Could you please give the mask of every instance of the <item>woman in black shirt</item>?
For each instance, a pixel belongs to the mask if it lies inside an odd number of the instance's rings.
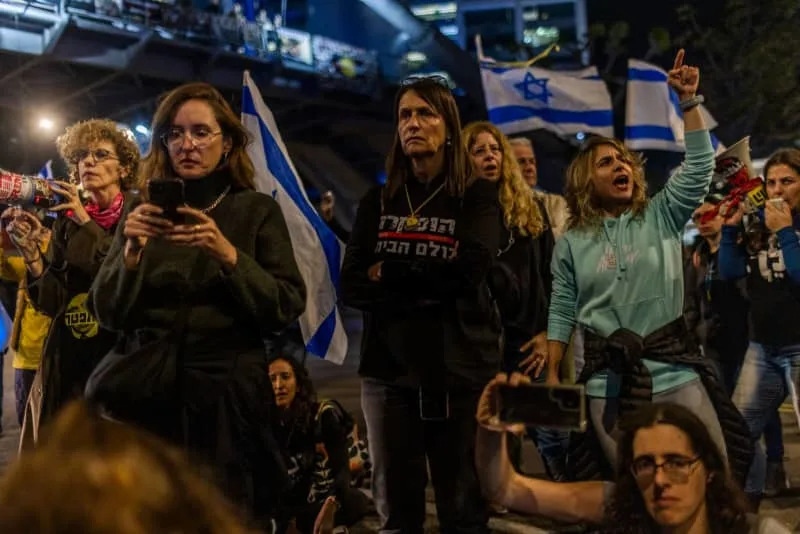
[[[387,185],[370,191],[361,202],[343,263],[341,280],[344,303],[366,312],[359,373],[362,377],[362,405],[367,425],[373,469],[374,496],[384,531],[423,532],[428,464],[434,486],[439,523],[444,532],[487,532],[487,508],[480,494],[473,459],[475,428],[474,410],[483,384],[501,368],[501,325],[485,279],[497,250],[499,231],[496,187],[486,180],[473,180],[462,139],[460,121],[454,98],[442,77],[407,79],[396,96],[394,111],[397,131],[387,161]]]

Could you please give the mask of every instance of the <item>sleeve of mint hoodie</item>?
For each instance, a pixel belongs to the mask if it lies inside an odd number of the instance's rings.
[[[688,131],[685,136],[686,154],[684,162],[680,169],[668,180],[663,190],[654,196],[653,201],[654,207],[665,221],[673,232],[680,233],[696,208],[700,205],[708,191],[711,182],[714,166],[714,152],[708,130]]]
[[[569,243],[568,235],[564,235],[555,245],[551,266],[553,280],[548,319],[548,339],[568,343],[576,322],[577,290],[575,279],[575,272],[574,261]]]

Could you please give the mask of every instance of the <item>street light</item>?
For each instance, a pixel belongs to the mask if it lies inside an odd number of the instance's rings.
[[[51,131],[54,127],[55,125],[53,120],[49,118],[45,117],[41,117],[39,120],[38,125],[40,129],[47,131]]]

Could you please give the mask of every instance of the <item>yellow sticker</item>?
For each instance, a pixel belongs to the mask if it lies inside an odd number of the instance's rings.
[[[87,305],[88,293],[82,293],[77,295],[72,299],[67,307],[65,314],[65,325],[70,328],[73,336],[78,339],[85,339],[95,337],[98,333],[99,329],[99,325],[97,321],[89,311]]]
[[[758,186],[757,188],[750,190],[747,194],[750,199],[752,203],[755,207],[760,207],[764,205],[767,197],[763,186]]]

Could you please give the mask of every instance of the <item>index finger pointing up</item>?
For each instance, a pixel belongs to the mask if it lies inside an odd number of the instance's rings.
[[[683,62],[685,53],[685,49],[681,48],[676,55],[673,67],[673,70],[679,69],[683,66]]]

